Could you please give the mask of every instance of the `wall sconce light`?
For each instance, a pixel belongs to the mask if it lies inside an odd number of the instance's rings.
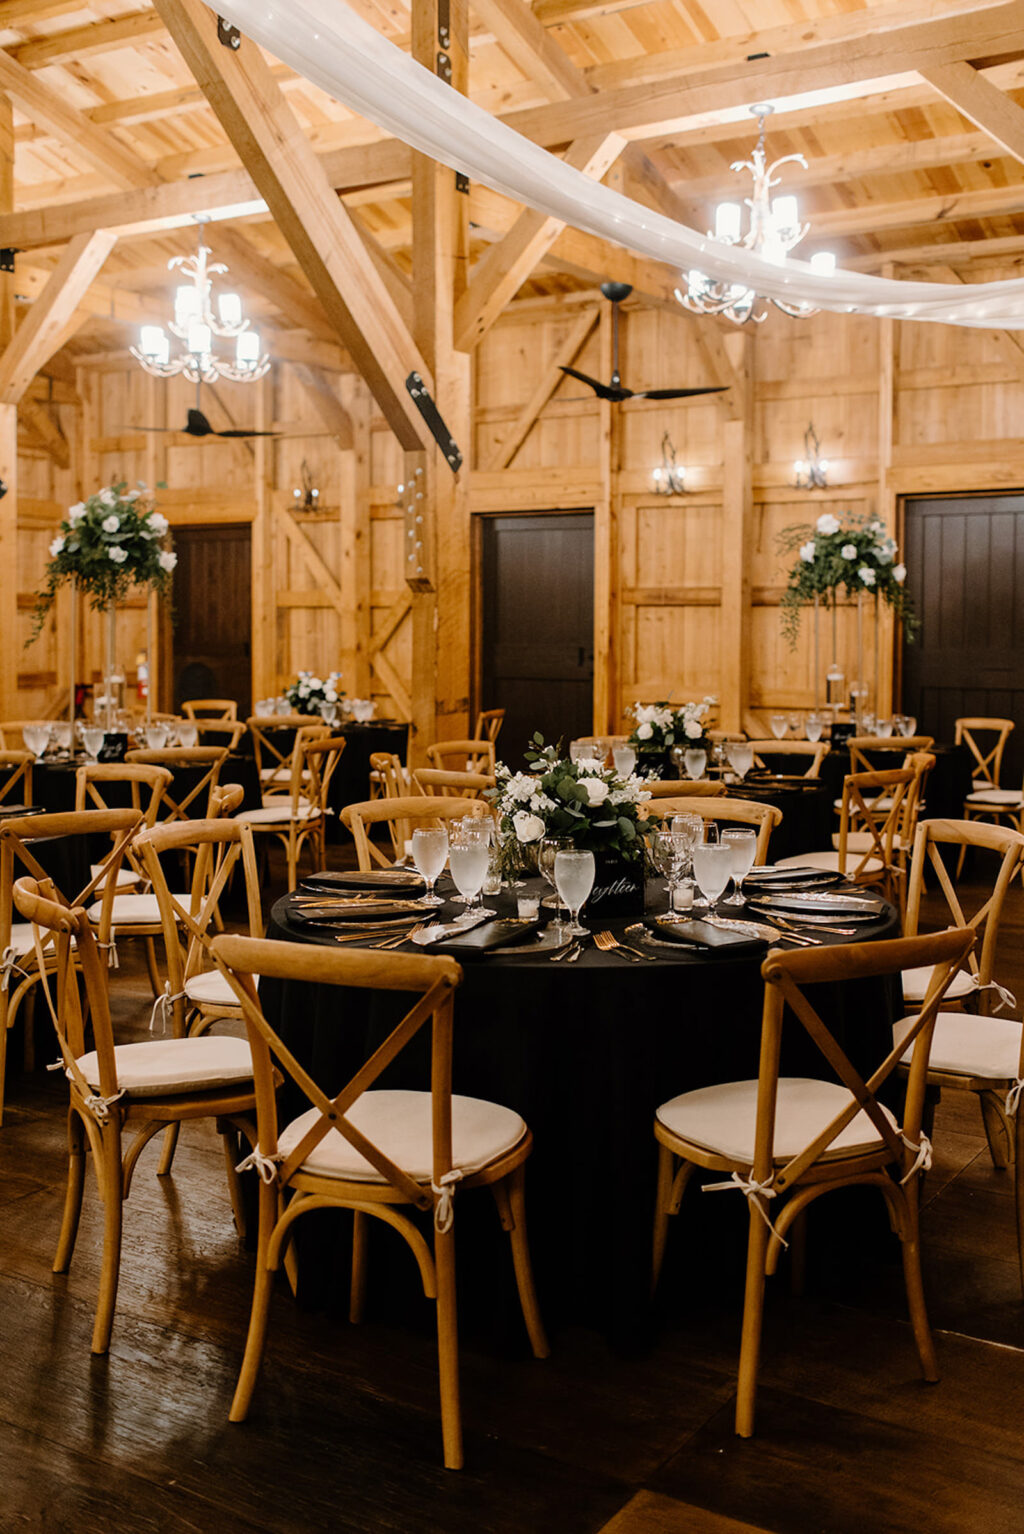
[[[804,434],[805,457],[794,461],[794,484],[796,488],[807,489],[826,488],[829,463],[820,453],[820,441],[811,422]]]
[[[0,478],[0,500],[8,493],[8,485]]]
[[[303,510],[316,510],[319,504],[320,490],[313,485],[313,476],[305,459],[301,465],[301,487],[296,487],[293,491],[294,504],[296,509]]]
[[[654,489],[656,493],[668,496],[679,495],[685,493],[685,466],[678,465],[676,459],[676,451],[667,430],[662,437],[662,463],[653,470]]]

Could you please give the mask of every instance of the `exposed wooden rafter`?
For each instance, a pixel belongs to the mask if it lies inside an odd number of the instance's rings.
[[[17,404],[35,375],[61,343],[65,330],[81,299],[115,243],[115,237],[107,231],[97,231],[90,236],[79,236],[71,242],[40,296],[33,305],[0,358],[0,404]]]

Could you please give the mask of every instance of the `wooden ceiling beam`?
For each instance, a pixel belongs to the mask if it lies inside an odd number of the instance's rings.
[[[216,249],[217,259],[223,258],[232,274],[254,288],[274,305],[291,324],[322,339],[334,339],[334,333],[319,301],[310,290],[278,267],[254,247],[240,230],[221,223],[210,237]]]
[[[959,61],[920,70],[921,77],[964,116],[1017,161],[1024,162],[1024,109],[990,82],[967,62]]]
[[[257,48],[245,37],[235,53],[220,46],[216,39],[216,17],[198,0],[155,0],[172,37],[260,191],[334,329],[342,339],[402,446],[410,452],[421,448],[428,433],[404,380],[415,371],[429,387],[429,374],[381,279],[367,258],[352,219],[337,197]]]
[[[53,16],[82,10],[81,0],[3,0],[2,20],[4,29],[11,28],[19,28],[25,22],[33,23]]]
[[[352,419],[323,370],[319,368],[297,363],[293,369],[306,395],[325,428],[336,439],[338,447],[343,450],[352,448],[355,434]]]
[[[158,175],[106,130],[95,126],[81,112],[69,105],[62,94],[0,50],[0,88],[33,120],[45,123],[54,134],[121,188],[142,188],[156,184]]]
[[[105,231],[96,231],[91,236],[81,235],[71,242],[42,292],[20,324],[13,339],[0,357],[0,404],[17,404],[35,376],[62,343],[67,326],[115,242],[115,236]]]
[[[133,45],[164,30],[162,20],[149,8],[143,10],[73,28],[11,47],[7,50],[8,56],[27,69],[37,69],[70,62],[97,52],[109,52],[122,47]],[[5,6],[0,9],[0,23],[4,20]]]
[[[42,449],[46,451],[58,468],[65,470],[70,467],[70,451],[68,441],[48,410],[42,403],[24,397],[18,406],[18,426],[24,426]]]

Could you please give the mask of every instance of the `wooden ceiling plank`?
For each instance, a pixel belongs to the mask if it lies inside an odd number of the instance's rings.
[[[411,281],[392,256],[367,227],[362,218],[355,216],[354,223],[368,256],[388,290],[397,310],[410,333],[413,329],[413,297]]]
[[[133,45],[164,30],[162,20],[151,10],[147,9],[73,28],[9,48],[7,54],[25,68],[36,69],[69,62],[96,52],[107,52],[121,47]],[[5,7],[0,7],[0,22],[4,21]]]
[[[354,442],[354,431],[351,417],[332,387],[328,378],[322,370],[316,367],[297,364],[294,368],[295,374],[324,426],[337,440],[338,447],[344,450],[350,449]]]
[[[68,441],[44,405],[31,399],[23,398],[18,407],[18,425],[27,427],[31,434],[52,459],[58,468],[65,470],[70,467],[70,451]]]
[[[592,92],[582,74],[559,45],[546,31],[543,25],[524,0],[471,0],[477,16],[494,35],[499,45],[528,78],[536,80],[553,100],[587,96]]]
[[[223,48],[216,42],[216,18],[197,0],[156,0],[156,6],[178,47],[251,175],[336,331],[340,335],[404,449],[415,450],[422,447],[426,429],[404,380],[415,371],[428,383],[429,375],[386,289],[367,258],[350,214],[343,208],[254,43],[244,38],[236,53]]]
[[[564,221],[549,217],[532,209],[525,209],[501,241],[491,246],[476,265],[469,286],[455,306],[455,346],[461,350],[472,350],[487,331],[564,229]],[[566,162],[599,181],[626,145],[618,134],[607,134],[575,142],[565,156]]]
[[[0,358],[0,404],[17,404],[36,374],[59,347],[67,325],[115,242],[115,236],[106,231],[96,231],[91,235],[80,235],[71,242],[40,296],[34,303]]]
[[[33,121],[42,122],[59,138],[120,187],[136,189],[154,185],[159,179],[156,173],[107,131],[91,123],[85,115],[67,103],[61,93],[0,50],[0,86]]]
[[[335,339],[321,304],[311,292],[258,251],[239,229],[221,223],[209,236],[218,259],[223,258],[231,271],[253,287],[273,304],[290,323],[323,339]]]
[[[921,70],[921,77],[959,111],[1018,161],[1024,162],[1024,109],[990,82],[967,62],[959,61]]]
[[[35,22],[59,15],[81,10],[81,0],[3,0],[2,20],[5,28],[20,28],[23,22]]]
[[[496,445],[485,468],[485,472],[494,472],[507,469],[530,431],[563,378],[560,367],[572,365],[597,322],[598,312],[595,308],[580,315],[540,378],[535,389],[512,425]]]

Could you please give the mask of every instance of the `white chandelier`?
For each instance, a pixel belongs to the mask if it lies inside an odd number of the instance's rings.
[[[773,105],[761,103],[750,108],[758,123],[758,140],[750,160],[733,162],[730,168],[733,172],[749,171],[753,181],[753,194],[743,202],[749,210],[749,228],[742,236],[742,205],[737,202],[723,202],[716,207],[714,232],[708,231],[708,238],[727,246],[738,245],[781,267],[789,253],[805,238],[810,226],[800,222],[796,197],[788,195],[771,198],[771,189],[778,184],[777,169],[787,163],[797,163],[806,170],[808,163],[802,154],[788,154],[767,165],[764,144],[764,119],[774,111]],[[676,290],[676,295],[686,308],[700,314],[725,315],[738,324],[765,320],[768,301],[792,317],[807,317],[819,311],[808,302],[791,302],[775,297],[759,302],[756,290],[741,283],[710,277],[695,268],[687,272],[687,291]],[[824,250],[811,256],[810,267],[818,275],[831,275],[835,270],[835,255]]]
[[[198,218],[199,238],[196,255],[170,258],[168,268],[190,279],[176,288],[173,320],[168,322],[168,330],[184,344],[172,358],[170,337],[160,325],[142,325],[139,345],[130,348],[130,353],[148,373],[164,378],[182,375],[192,383],[215,383],[219,377],[238,382],[253,381],[263,377],[271,366],[271,357],[262,351],[259,333],[251,329],[249,319],[243,318],[241,298],[237,293],[223,292],[218,295],[216,315],[212,306],[212,275],[227,273],[226,264],[209,262],[210,249],[203,239],[204,218]],[[214,338],[235,341],[234,353],[226,356],[214,352]]]

